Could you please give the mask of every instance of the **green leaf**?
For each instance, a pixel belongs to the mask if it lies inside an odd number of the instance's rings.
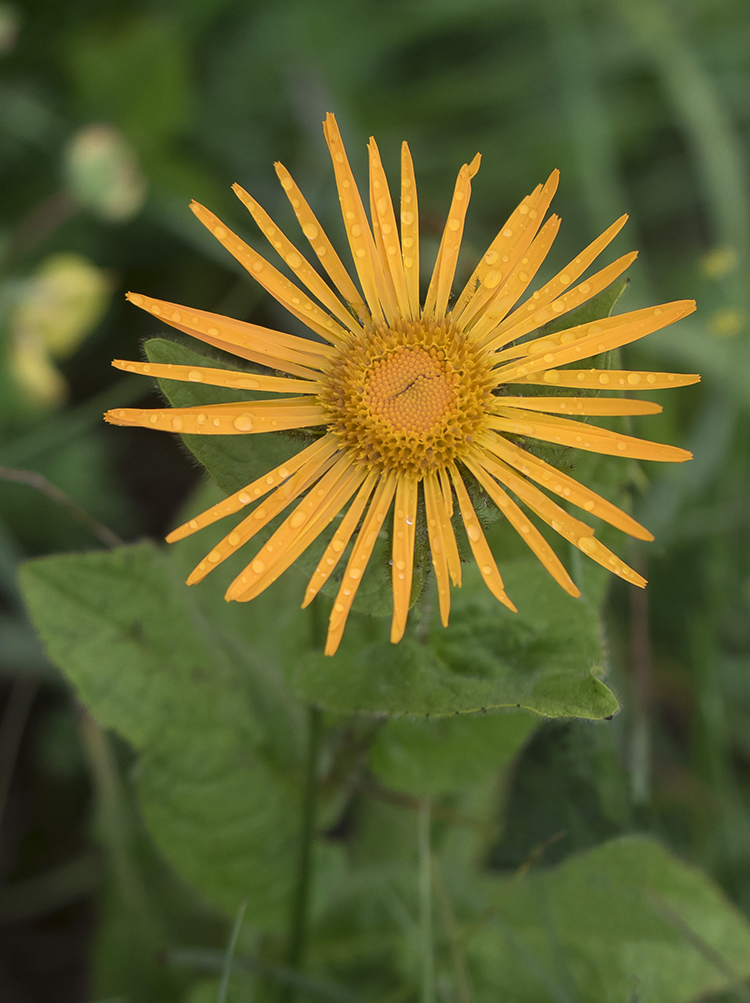
[[[750,975],[750,925],[703,873],[682,862],[649,837],[618,838],[568,860],[546,873],[530,873],[520,880],[504,882],[491,907],[495,922],[478,932],[468,943],[469,961],[478,983],[482,982],[488,999],[511,999],[516,1003],[536,1003],[540,1000],[575,1000],[585,1003],[631,1003],[634,999],[658,1003],[685,1003],[739,984]]]
[[[365,639],[375,631],[373,623],[352,617],[339,652],[331,658],[312,653],[299,661],[292,683],[303,698],[337,712],[439,716],[505,707],[522,707],[544,716],[600,719],[612,715],[619,707],[614,695],[599,678],[602,662],[598,616],[584,600],[573,599],[563,592],[536,560],[522,559],[500,565],[507,589],[520,611],[515,615],[500,605],[482,584],[476,565],[465,566],[463,588],[454,592],[450,626],[445,630],[433,618],[426,641],[408,637],[397,645]]]
[[[388,721],[379,732],[370,754],[370,765],[379,780],[391,789],[419,796],[437,796],[483,780],[514,756],[538,724],[539,717],[519,711],[512,713],[500,713],[480,717],[466,716],[442,718],[434,721],[399,718]]]
[[[22,588],[32,616],[52,658],[76,688],[80,698],[99,722],[116,730],[140,752],[137,786],[144,818],[158,846],[185,880],[219,906],[233,912],[241,898],[248,897],[248,921],[268,928],[282,917],[292,878],[298,790],[289,777],[298,766],[297,727],[290,711],[285,720],[269,682],[229,640],[213,632],[189,599],[189,591],[173,577],[163,553],[146,543],[106,552],[54,556],[31,561],[22,568]],[[286,758],[276,738],[281,730]]]
[[[277,432],[257,435],[181,435],[185,445],[222,489],[227,493],[233,493],[288,459],[301,449],[307,443]],[[241,391],[186,382],[159,380],[159,386],[173,407],[185,407],[256,399],[260,396],[250,391]],[[200,366],[211,365],[229,368],[225,363],[216,361],[216,357],[196,351],[177,342],[165,339],[150,339],[144,346],[148,360],[155,363]]]

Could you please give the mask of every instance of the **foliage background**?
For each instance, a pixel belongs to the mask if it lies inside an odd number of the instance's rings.
[[[549,866],[622,833],[647,832],[709,874],[743,913],[750,914],[750,588],[747,406],[750,402],[750,331],[748,324],[750,8],[739,0],[450,0],[255,0],[119,1],[0,4],[0,206],[0,466],[44,475],[100,523],[128,541],[164,536],[201,475],[172,437],[103,426],[99,415],[107,407],[160,399],[139,380],[124,380],[109,367],[111,357],[138,358],[140,340],[160,332],[122,297],[126,288],[275,326],[289,324],[284,312],[241,275],[186,209],[191,197],[245,226],[228,186],[237,180],[276,217],[285,213],[271,163],[282,159],[334,233],[337,205],[320,124],[326,110],[335,110],[357,171],[362,172],[366,137],[376,135],[387,166],[394,167],[401,138],[409,139],[417,166],[425,237],[436,247],[456,169],[479,149],[484,154],[467,227],[468,255],[478,254],[519,199],[556,166],[563,172],[556,208],[565,220],[553,254],[558,265],[626,210],[632,215],[618,249],[640,248],[625,308],[695,295],[699,313],[626,352],[626,365],[702,372],[703,384],[664,395],[665,413],[640,427],[640,434],[692,448],[696,459],[682,468],[639,470],[634,510],[658,540],[629,554],[651,581],[647,593],[633,595],[617,580],[610,588],[605,615],[611,677],[624,710],[610,724],[547,723],[503,782],[507,829],[490,854],[494,867],[512,872],[551,837],[565,833],[540,853]],[[23,608],[15,568],[23,558],[102,546],[71,512],[27,483],[0,482],[0,669],[5,710],[0,729],[0,924],[0,988],[4,1000],[203,999],[193,971],[164,960],[180,944],[221,948],[227,936],[226,919],[202,906],[170,873],[151,843],[131,796],[132,753],[126,742],[103,740],[45,655]],[[373,834],[388,830],[403,860],[412,860],[415,806],[375,801],[365,811]],[[536,982],[525,999],[577,999],[563,976]],[[632,998],[672,999],[641,987]]]

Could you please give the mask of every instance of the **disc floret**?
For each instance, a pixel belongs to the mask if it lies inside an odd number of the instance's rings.
[[[474,443],[485,419],[493,385],[489,363],[478,347],[449,319],[422,319],[417,321],[399,320],[392,326],[376,326],[341,352],[331,367],[320,399],[327,414],[329,428],[361,464],[385,471],[392,471],[422,479],[425,473],[446,467],[461,455],[463,449]]]

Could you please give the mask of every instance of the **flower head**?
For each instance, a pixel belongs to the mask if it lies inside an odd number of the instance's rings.
[[[235,370],[114,361],[126,371],[279,395],[266,400],[175,409],[115,409],[105,416],[112,423],[196,434],[246,434],[308,428],[317,436],[293,458],[169,534],[174,542],[229,514],[253,506],[248,514],[200,563],[187,581],[196,583],[290,506],[295,506],[227,590],[226,598],[246,602],[267,588],[340,516],[307,589],[303,606],[318,593],[352,544],[331,615],[325,653],[334,654],[378,534],[392,511],[393,643],[404,633],[411,598],[416,524],[424,511],[443,624],[448,622],[451,583],[461,585],[461,565],[453,522],[454,502],[484,581],[499,601],[514,610],[466,488],[467,475],[476,480],[558,583],[573,596],[580,592],[525,508],[598,563],[633,584],[644,587],[645,581],[594,537],[594,530],[551,499],[552,494],[642,540],[653,536],[626,513],[517,443],[518,437],[623,457],[678,462],[691,458],[685,450],[616,433],[577,418],[658,413],[659,405],[622,396],[621,391],[683,386],[698,381],[698,376],[574,368],[581,362],[634,341],[694,311],[694,301],[679,301],[525,338],[600,293],[630,265],[636,254],[627,254],[582,281],[577,281],[626,223],[623,216],[540,289],[523,298],[558,233],[559,217],[544,218],[558,183],[557,171],[520,202],[453,302],[451,294],[473,178],[479,167],[479,156],[460,170],[426,298],[420,302],[417,188],[408,145],[402,146],[400,229],[375,140],[369,142],[369,220],[353,177],[334,116],[323,124],[359,286],[354,282],[286,168],[275,168],[303,231],[330,282],[323,278],[250,195],[237,185],[235,192],[298,281],[292,282],[198,203],[191,207],[201,221],[257,281],[318,337],[315,341],[139,295],[128,299],[179,330],[283,376]],[[555,387],[616,392],[617,396],[549,396]]]

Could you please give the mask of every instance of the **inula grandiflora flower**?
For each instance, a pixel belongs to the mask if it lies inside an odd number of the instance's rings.
[[[580,418],[658,413],[658,404],[621,395],[621,391],[674,388],[698,381],[694,375],[575,368],[584,361],[637,340],[693,312],[695,303],[685,300],[630,312],[544,334],[539,329],[599,294],[633,263],[633,252],[578,281],[625,224],[624,215],[539,290],[526,294],[559,229],[559,217],[544,218],[558,184],[557,170],[519,204],[453,300],[453,282],[478,156],[460,169],[427,293],[421,300],[417,191],[411,155],[405,142],[401,154],[400,229],[376,142],[369,142],[369,219],[354,179],[333,114],[324,124],[357,281],[343,263],[287,169],[277,163],[276,173],[328,282],[249,194],[237,185],[233,189],[297,281],[287,278],[202,205],[192,204],[193,212],[245,269],[317,337],[305,338],[131,293],[129,300],[174,328],[263,368],[265,372],[116,361],[118,368],[151,376],[269,393],[269,399],[171,409],[114,409],[105,416],[111,423],[205,435],[251,435],[309,428],[315,438],[294,457],[169,534],[173,543],[228,515],[248,509],[246,516],[201,562],[187,581],[197,583],[285,510],[292,509],[229,587],[225,598],[249,602],[277,579],[336,519],[336,525],[306,589],[303,606],[310,603],[346,555],[346,565],[330,616],[326,654],[337,650],[353,600],[382,527],[392,517],[393,643],[404,634],[411,597],[417,520],[425,518],[443,625],[448,623],[451,585],[461,585],[461,566],[454,525],[455,508],[484,581],[500,602],[514,610],[465,484],[476,481],[562,588],[575,597],[579,590],[528,511],[598,563],[635,586],[646,581],[596,539],[593,528],[554,501],[551,494],[643,541],[653,536],[625,512],[517,443],[528,439],[627,458],[681,462],[691,457],[685,450],[611,431]],[[557,387],[617,393],[550,396]]]

